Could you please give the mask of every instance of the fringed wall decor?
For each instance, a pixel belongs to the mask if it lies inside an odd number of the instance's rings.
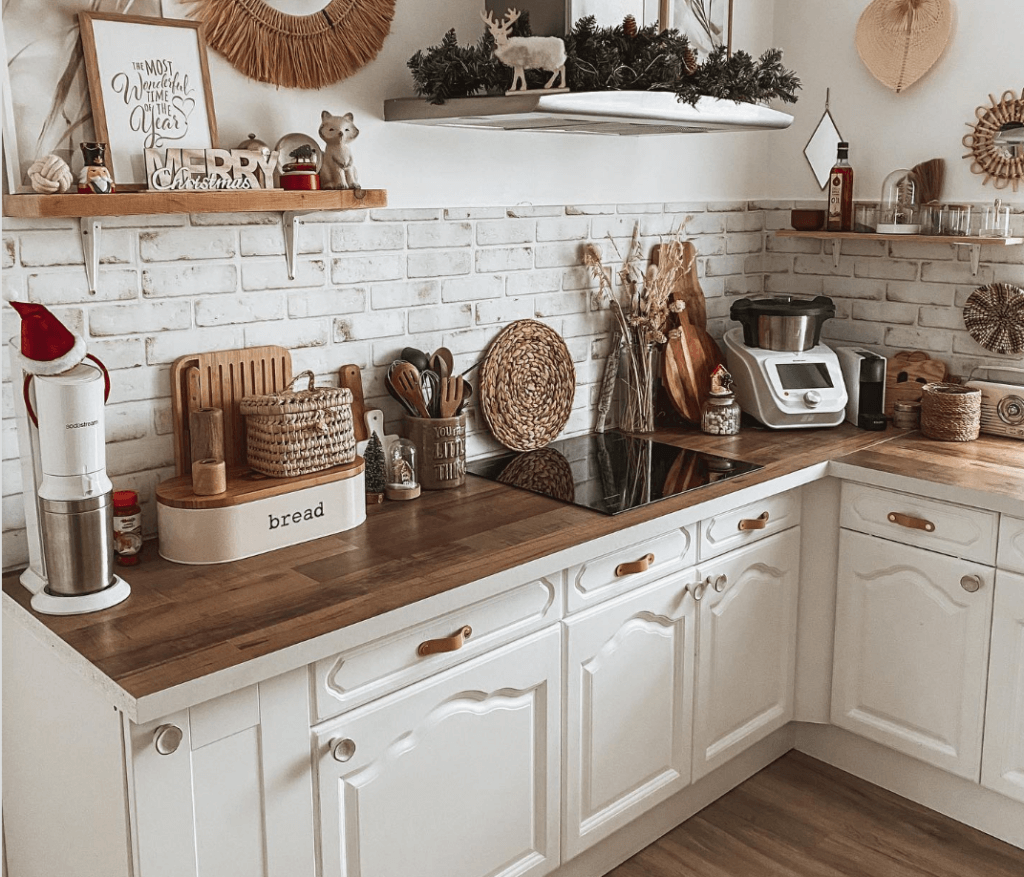
[[[253,79],[291,88],[319,88],[348,77],[375,58],[389,32],[394,14],[394,0],[332,0],[318,12],[306,15],[290,15],[275,9],[262,0],[185,0],[191,17],[204,23],[207,44],[222,54],[234,67]]]

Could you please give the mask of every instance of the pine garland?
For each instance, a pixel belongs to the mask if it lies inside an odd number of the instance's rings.
[[[724,46],[715,49],[701,63],[685,35],[673,28],[660,33],[656,25],[635,29],[635,23],[599,28],[593,15],[580,18],[565,37],[567,83],[571,91],[639,90],[674,92],[681,100],[694,105],[702,95],[758,104],[775,98],[792,104],[802,84],[794,72],[783,67],[781,49],[769,49],[755,61],[747,52],[735,51],[730,58]],[[494,39],[487,30],[476,46],[461,47],[452,28],[439,45],[418,51],[408,62],[417,94],[438,105],[450,99],[481,94],[503,94],[509,83],[509,68],[493,57]],[[542,71],[526,71],[529,88],[541,88],[549,75]],[[531,36],[527,12],[513,25],[513,36]]]

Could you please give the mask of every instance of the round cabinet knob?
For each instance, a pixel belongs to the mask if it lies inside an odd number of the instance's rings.
[[[720,574],[714,579],[713,586],[714,590],[719,593],[724,591],[728,583],[727,576],[724,574]]]
[[[172,724],[165,724],[157,727],[154,733],[154,744],[155,748],[160,755],[168,755],[173,754],[177,750],[183,739],[183,733],[181,729]]]
[[[803,398],[806,405],[811,408],[815,408],[821,403],[822,399],[821,394],[815,390],[810,390],[805,393]]]
[[[978,575],[964,575],[960,581],[961,586],[966,592],[973,593],[979,591],[982,585],[982,581]]]
[[[353,740],[346,738],[335,739],[330,742],[330,749],[333,759],[339,762],[346,762],[352,758],[356,750],[356,745]]]
[[[710,583],[710,576],[704,580],[693,585],[691,591],[694,601],[699,602],[703,597]]]

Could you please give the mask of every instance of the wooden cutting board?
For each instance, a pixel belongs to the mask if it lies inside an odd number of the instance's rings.
[[[292,368],[289,350],[276,346],[265,346],[188,355],[175,360],[171,367],[172,412],[176,475],[191,473],[191,438],[189,430],[189,412],[197,408],[215,407],[223,410],[224,456],[226,467],[247,466],[245,420],[238,409],[242,397],[284,391],[292,379]]]
[[[355,438],[357,442],[366,441],[369,437],[364,415],[365,410],[364,394],[360,366],[353,364],[348,364],[339,368],[339,387],[347,388],[352,392],[353,400],[351,406]]]

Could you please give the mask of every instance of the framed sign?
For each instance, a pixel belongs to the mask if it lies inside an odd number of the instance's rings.
[[[209,149],[216,146],[216,126],[205,45],[200,24],[191,21],[81,12],[79,19],[97,142],[107,142],[107,164],[119,189],[138,189],[146,186],[145,150],[174,148]]]

